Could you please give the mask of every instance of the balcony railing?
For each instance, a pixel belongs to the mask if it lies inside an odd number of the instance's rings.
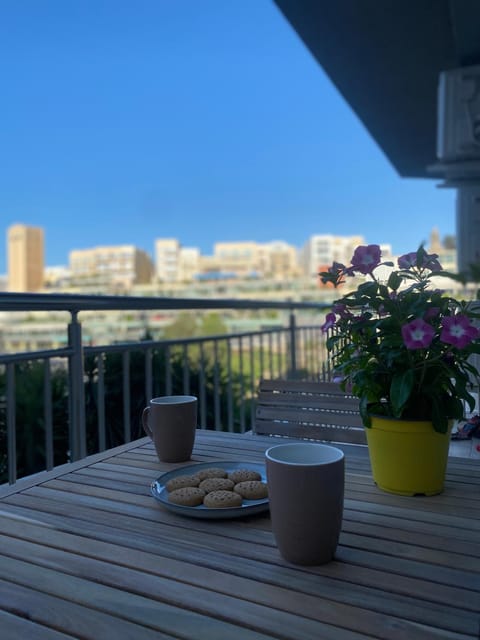
[[[255,401],[259,377],[291,376],[317,380],[328,377],[325,341],[320,327],[327,304],[249,300],[153,298],[43,294],[0,294],[0,311],[15,312],[23,311],[68,312],[70,319],[65,325],[66,347],[0,355],[0,482],[15,483],[19,477],[44,470],[129,441],[143,435],[140,420],[142,409],[151,397],[174,394],[193,394],[199,398],[199,428],[243,432],[252,428],[255,412]],[[86,311],[144,310],[187,311],[198,314],[215,310],[256,312],[275,309],[285,317],[281,326],[250,331],[172,340],[145,340],[98,346],[85,346],[79,314]]]

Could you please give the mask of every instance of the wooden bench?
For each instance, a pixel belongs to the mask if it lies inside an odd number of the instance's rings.
[[[366,438],[359,410],[359,399],[341,390],[338,384],[331,382],[318,382],[278,379],[273,380],[261,379],[259,387],[253,432],[257,434],[283,436],[359,444],[366,444]]]

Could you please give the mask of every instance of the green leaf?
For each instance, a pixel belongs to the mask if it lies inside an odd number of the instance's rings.
[[[447,414],[447,409],[437,396],[432,396],[432,420],[435,431],[442,433],[446,433],[448,429],[449,416]]]
[[[371,418],[368,412],[368,399],[366,396],[362,396],[360,400],[359,407],[360,414],[364,425],[367,429],[371,427]]]
[[[445,277],[449,278],[458,282],[465,284],[468,282],[468,274],[465,272],[456,273],[450,272],[446,270],[443,270],[439,272],[436,272],[435,276]]]
[[[400,416],[403,408],[410,397],[413,388],[415,377],[413,369],[409,369],[393,376],[390,389],[390,398],[395,418]]]
[[[475,408],[475,400],[473,396],[468,393],[463,397],[469,406],[470,413],[471,412],[473,412]],[[463,409],[463,404],[462,406],[462,411]]]
[[[375,282],[366,282],[359,285],[357,291],[360,295],[368,297],[377,295],[376,294],[378,289],[378,284]]]
[[[462,419],[464,415],[464,406],[460,398],[454,396],[446,398],[444,405],[445,409],[445,415],[449,418]],[[467,401],[469,400],[464,396]]]
[[[388,281],[388,286],[394,291],[398,289],[401,284],[403,280],[403,278],[395,271],[390,274]]]

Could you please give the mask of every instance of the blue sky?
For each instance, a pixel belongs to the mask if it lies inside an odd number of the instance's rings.
[[[415,250],[436,225],[442,237],[455,232],[454,191],[437,188],[437,181],[401,179],[271,0],[1,0],[0,5],[0,74],[3,89],[0,105],[0,231],[6,240],[7,226],[19,222],[45,228],[46,265],[68,264],[68,251],[104,244],[132,243],[152,254],[156,237],[177,237],[184,246],[196,246],[205,254],[211,254],[216,241],[254,240],[260,242],[283,240],[299,247],[313,234],[363,235],[369,243],[389,242],[396,253]],[[5,250],[0,252],[0,273],[5,272]]]

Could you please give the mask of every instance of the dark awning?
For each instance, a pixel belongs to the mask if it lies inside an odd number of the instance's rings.
[[[437,90],[440,71],[480,63],[480,0],[274,0],[279,8],[402,177],[431,177],[426,168],[436,163],[437,109]]]

